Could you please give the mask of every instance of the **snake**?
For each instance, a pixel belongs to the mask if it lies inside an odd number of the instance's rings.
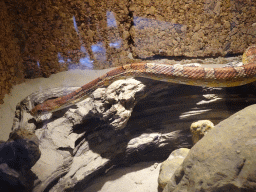
[[[206,87],[231,87],[244,85],[256,81],[256,44],[248,47],[245,51],[242,57],[242,66],[234,65],[230,65],[222,67],[210,68],[199,66],[195,66],[175,64],[174,65],[153,63],[138,63],[128,64],[115,68],[103,75],[86,84],[74,91],[66,95],[53,99],[46,100],[42,103],[35,106],[29,113],[34,116],[57,111],[74,105],[90,96],[90,94],[98,88],[109,85],[116,80],[131,77],[141,77],[181,84]]]

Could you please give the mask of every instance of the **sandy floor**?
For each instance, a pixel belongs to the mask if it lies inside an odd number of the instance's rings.
[[[153,162],[143,162],[134,165],[130,167],[118,168],[110,171],[104,176],[102,176],[96,179],[85,189],[80,192],[116,192],[114,191],[121,192],[158,192],[158,177],[160,168],[160,164]]]
[[[85,84],[110,70],[111,69],[105,70],[72,70],[52,75],[48,78],[39,78],[31,80],[27,80],[23,83],[13,87],[10,94],[6,95],[4,99],[4,104],[0,105],[0,131],[1,129],[0,140],[6,141],[8,138],[12,127],[14,114],[17,103],[18,103],[31,93],[49,88],[60,87],[81,86]]]

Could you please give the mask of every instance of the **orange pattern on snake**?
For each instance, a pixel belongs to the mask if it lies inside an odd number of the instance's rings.
[[[208,68],[192,66],[173,65],[150,63],[137,63],[124,65],[116,68],[110,71],[104,75],[90,82],[73,92],[67,95],[54,99],[48,100],[34,107],[30,113],[33,115],[37,115],[43,113],[56,111],[70,106],[86,98],[95,90],[100,87],[108,85],[118,79],[130,77],[143,77],[158,80],[181,84],[210,87],[230,87],[242,85],[256,81],[256,45],[251,45],[245,52],[243,56],[243,66],[230,66],[219,68]]]

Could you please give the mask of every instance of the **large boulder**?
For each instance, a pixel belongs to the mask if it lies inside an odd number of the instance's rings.
[[[252,105],[238,112],[220,123],[206,135],[192,148],[181,166],[176,171],[164,190],[164,192],[196,192],[194,191],[221,192],[228,191],[237,192],[244,191],[249,192],[256,191],[256,110],[256,105]]]

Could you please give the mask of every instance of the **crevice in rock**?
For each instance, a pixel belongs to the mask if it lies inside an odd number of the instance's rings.
[[[177,175],[174,176],[176,177],[174,177],[176,185],[178,185],[185,174],[184,170],[180,170],[182,171]]]
[[[137,58],[137,55],[134,51],[133,53],[133,48],[131,48],[135,46],[135,43],[132,37],[131,32],[133,31],[131,31],[134,26],[134,22],[133,19],[134,19],[133,15],[133,11],[130,10],[130,5],[131,7],[132,1],[130,0],[128,2],[128,12],[129,10],[128,14],[129,20],[130,25],[128,29],[129,35],[128,39],[127,40],[127,44],[128,42],[129,49],[132,54],[134,58]]]
[[[73,149],[69,147],[60,147],[56,150],[65,151],[69,152],[73,157]]]
[[[237,175],[239,175],[243,168],[245,164],[246,160],[247,159],[243,159],[241,163],[238,165],[237,166]]]

